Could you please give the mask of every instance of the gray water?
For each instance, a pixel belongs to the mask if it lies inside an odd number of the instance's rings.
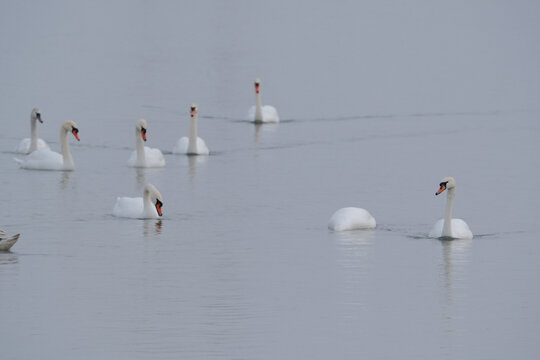
[[[540,357],[540,228],[538,221],[540,83],[539,4],[534,2],[370,2],[202,1],[195,4],[161,1],[28,2],[3,2],[0,6],[0,228],[23,235],[9,253],[0,253],[0,358],[5,359],[440,359],[536,359]],[[13,159],[19,139],[29,136],[29,117],[32,107],[40,106],[45,123],[39,126],[39,135],[59,152],[58,128],[65,119],[78,122],[81,142],[70,141],[76,169],[73,173],[21,170]],[[432,225],[443,216],[445,198],[433,196],[442,177],[455,176],[458,186],[453,216],[467,220],[475,239],[443,241],[426,237]],[[116,196],[140,196],[146,182],[152,182],[165,197],[162,220],[127,220],[111,216]],[[125,165],[134,145],[134,124],[141,116],[149,121],[147,145],[165,152],[166,168],[136,170]],[[326,228],[332,212],[346,206],[365,207],[378,220],[376,230],[333,233]],[[209,157],[189,157],[170,154],[175,141],[189,132],[189,106],[193,101],[199,105],[199,134],[212,150]],[[255,126],[246,121],[247,110],[254,104],[253,78],[261,77],[263,103],[276,106],[283,121],[279,125]]]

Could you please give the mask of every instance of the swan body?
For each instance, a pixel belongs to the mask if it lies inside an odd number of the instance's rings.
[[[352,207],[346,207],[338,210],[332,215],[329,221],[328,226],[329,230],[339,231],[343,231],[361,229],[371,229],[376,227],[376,221],[372,215],[366,210],[362,208]]]
[[[77,124],[73,121],[67,121],[62,124],[60,130],[61,154],[55,152],[49,149],[44,149],[33,151],[22,159],[14,159],[20,163],[22,169],[48,170],[71,171],[75,169],[73,159],[71,154],[67,137],[67,133],[71,132],[79,142],[79,140]]]
[[[175,154],[198,155],[209,155],[209,150],[204,140],[197,136],[198,108],[196,104],[192,104],[190,114],[191,119],[190,124],[190,130],[189,137],[183,137],[179,139],[174,147],[172,152]]]
[[[113,210],[113,215],[119,217],[141,219],[155,219],[162,216],[163,199],[159,191],[151,184],[147,184],[144,189],[143,193],[143,197],[132,198],[128,197],[118,197]]]
[[[16,152],[22,154],[27,154],[32,152],[36,150],[45,149],[49,149],[49,145],[42,139],[38,138],[37,131],[37,121],[44,123],[41,117],[41,113],[40,109],[36,107],[32,110],[30,119],[31,129],[31,137],[22,139],[16,149]]]
[[[429,237],[437,238],[444,237],[463,239],[472,239],[473,235],[468,225],[464,220],[452,218],[452,211],[456,188],[456,182],[454,178],[450,177],[445,177],[440,184],[440,188],[435,195],[438,195],[447,189],[447,200],[445,213],[445,217],[437,221],[432,228],[429,234]]]
[[[146,135],[147,123],[145,119],[141,119],[137,121],[136,128],[136,150],[133,152],[128,160],[128,166],[133,167],[140,167],[144,168],[155,167],[165,167],[165,160],[161,151],[156,148],[145,147],[143,141],[146,141]]]
[[[278,113],[275,107],[268,105],[263,106],[262,103],[260,91],[260,84],[261,82],[259,78],[256,78],[255,81],[256,105],[251,107],[248,113],[248,118],[255,123],[276,123],[280,121]]]
[[[18,240],[20,236],[20,234],[15,234],[17,235],[10,236],[4,231],[0,229],[0,251],[8,251]]]

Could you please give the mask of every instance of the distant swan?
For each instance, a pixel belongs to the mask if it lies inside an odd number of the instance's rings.
[[[371,229],[376,227],[376,221],[370,213],[366,210],[362,208],[352,207],[346,207],[338,210],[332,215],[330,219],[328,224],[328,228],[335,231],[343,231],[361,229]]]
[[[19,144],[16,150],[17,153],[26,154],[30,153],[36,150],[43,149],[49,149],[49,145],[42,139],[38,138],[37,131],[37,121],[43,123],[41,115],[40,109],[36,107],[32,110],[30,119],[31,129],[31,137],[22,139]]]
[[[62,124],[60,130],[61,154],[55,152],[49,149],[44,149],[33,151],[22,159],[14,159],[21,164],[21,168],[27,169],[46,170],[60,170],[71,171],[75,169],[73,159],[71,154],[67,137],[67,133],[71,132],[78,141],[80,140],[78,134],[79,131],[77,125],[74,121],[67,121]]]
[[[128,160],[128,166],[135,167],[140,167],[144,168],[153,167],[161,167],[165,166],[165,160],[161,151],[156,148],[145,147],[143,141],[146,141],[147,122],[143,119],[137,120],[136,129],[136,150],[133,152]]]
[[[118,217],[142,219],[154,219],[162,216],[163,199],[159,191],[151,184],[147,184],[144,189],[142,198],[118,197],[115,205],[113,209],[113,215]]]
[[[248,118],[255,123],[264,123],[268,122],[272,123],[276,123],[280,121],[278,113],[275,107],[268,105],[262,106],[261,96],[260,92],[260,88],[261,80],[256,77],[255,81],[256,105],[251,107],[248,114]]]
[[[7,251],[16,243],[20,236],[20,234],[12,235],[14,236],[9,236],[8,233],[0,229],[0,251]]]
[[[430,232],[429,237],[437,238],[442,237],[465,239],[472,239],[473,235],[465,220],[452,218],[452,213],[453,203],[456,191],[456,182],[454,178],[450,177],[445,177],[440,184],[440,189],[434,194],[437,195],[441,194],[444,190],[448,190],[447,197],[445,217],[437,221]]]
[[[197,136],[198,108],[196,104],[192,104],[190,110],[190,116],[191,116],[189,137],[183,137],[179,139],[174,147],[172,152],[175,154],[198,155],[209,155],[209,150],[204,140]]]

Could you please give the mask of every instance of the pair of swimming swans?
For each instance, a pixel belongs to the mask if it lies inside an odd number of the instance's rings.
[[[469,227],[465,221],[461,219],[452,219],[452,213],[453,203],[456,190],[456,182],[454,178],[450,177],[445,177],[440,184],[440,189],[435,193],[438,195],[447,190],[447,199],[445,217],[437,221],[429,233],[429,237],[436,238],[442,237],[464,239],[472,239],[473,235]],[[361,229],[372,229],[376,227],[376,222],[373,216],[365,209],[352,207],[347,207],[338,210],[331,216],[328,226],[330,230],[339,231],[343,231]]]
[[[75,169],[74,162],[70,150],[67,135],[70,131],[79,142],[79,132],[77,124],[73,121],[66,121],[61,125],[60,132],[61,154],[51,150],[45,142],[41,143],[37,141],[37,132],[34,131],[34,126],[32,126],[32,138],[29,142],[28,155],[21,159],[15,159],[23,169],[48,170],[71,171]],[[35,108],[32,112],[32,117],[41,121],[39,109]],[[22,151],[27,139],[23,139],[19,147]],[[46,146],[42,147],[44,143]]]

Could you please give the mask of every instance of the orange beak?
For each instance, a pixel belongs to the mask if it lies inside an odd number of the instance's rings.
[[[80,139],[78,135],[78,132],[75,128],[74,130],[73,128],[72,133],[77,140],[80,141]]]
[[[192,117],[196,114],[196,110],[195,109],[191,109],[190,114],[191,118]]]
[[[255,86],[255,92],[258,94],[260,91],[260,84],[256,83]]]
[[[162,216],[162,208],[161,210],[162,205],[158,202],[157,204],[156,202],[156,209],[158,213],[159,216]]]
[[[147,141],[146,134],[146,129],[142,128],[144,129],[141,129],[141,135],[143,140],[146,141]]]
[[[439,190],[434,194],[437,195],[438,195],[442,193],[446,188],[447,187],[443,184],[441,184]]]

